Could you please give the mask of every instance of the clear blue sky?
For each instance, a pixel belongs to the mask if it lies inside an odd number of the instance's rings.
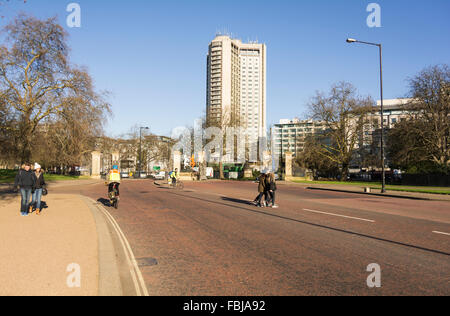
[[[350,36],[365,41],[382,42],[384,46],[385,98],[404,97],[408,92],[406,79],[427,66],[442,63],[450,64],[450,0],[421,1],[401,0],[366,1],[358,0],[295,0],[290,1],[240,0],[195,0],[173,1],[131,0],[127,1],[109,0],[28,0],[26,4],[12,0],[1,14],[6,16],[0,22],[2,26],[19,12],[24,11],[39,17],[58,16],[65,27],[66,7],[71,2],[80,3],[82,10],[82,28],[69,28],[72,62],[88,67],[98,89],[111,91],[114,116],[106,128],[109,136],[128,132],[133,125],[151,126],[151,132],[167,135],[175,126],[192,125],[195,118],[202,116],[205,109],[206,59],[208,45],[218,30],[226,30],[244,41],[257,39],[267,44],[268,52],[267,92],[268,124],[275,123],[280,119],[301,116],[306,112],[306,105],[315,92],[328,90],[331,84],[343,80],[353,83],[361,94],[379,98],[378,66],[378,52],[375,47],[345,44],[345,39]],[[382,7],[382,28],[368,28],[366,6],[375,1]]]

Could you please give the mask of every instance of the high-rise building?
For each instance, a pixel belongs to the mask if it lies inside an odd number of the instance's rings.
[[[218,36],[210,43],[207,59],[207,101],[206,120],[208,126],[227,127],[240,127],[245,129],[250,141],[257,142],[259,138],[266,137],[266,45],[256,43],[242,43],[242,41],[225,36]]]

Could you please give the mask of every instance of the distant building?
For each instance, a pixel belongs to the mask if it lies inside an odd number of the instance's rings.
[[[142,148],[142,152],[141,156],[142,160],[141,171],[150,173],[156,169],[160,169],[167,170],[170,166],[170,161],[171,149],[175,141],[168,137],[153,135],[142,136],[142,143],[140,144],[139,139],[135,138],[125,139],[120,138],[116,139],[105,137],[101,137],[97,138],[95,146],[96,151],[100,152],[100,172],[106,172],[111,169],[113,165],[117,164],[122,172],[137,172],[139,165],[139,149]]]
[[[281,119],[278,125],[276,123],[272,129],[272,140],[274,147],[274,154],[283,158],[286,152],[292,152],[296,156],[304,150],[306,139],[326,130],[323,122],[311,120],[287,119]]]
[[[408,104],[412,103],[412,99],[402,98],[404,99],[389,99],[383,101],[383,108],[384,126],[389,129],[393,127],[396,123],[408,119],[410,112],[407,108]],[[372,115],[375,117],[381,117],[381,100],[377,101],[377,107],[378,111]]]
[[[408,119],[411,115],[411,111],[407,107],[412,101],[412,99],[401,98],[399,99],[389,99],[383,101],[383,121],[384,129],[387,130],[392,129],[397,123]],[[377,107],[373,113],[369,115],[366,121],[364,128],[364,133],[363,137],[362,146],[370,146],[374,144],[380,142],[381,128],[381,102],[379,99],[377,102]]]
[[[256,43],[243,43],[239,40],[232,39],[228,36],[218,36],[210,43],[207,59],[207,95],[206,122],[208,126],[227,127],[241,127],[246,129],[250,141],[255,142],[262,137],[266,137],[266,45]]]

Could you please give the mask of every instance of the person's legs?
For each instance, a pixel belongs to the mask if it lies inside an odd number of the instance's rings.
[[[28,212],[28,204],[26,198],[27,194],[25,189],[21,188],[20,190],[21,196],[21,212],[22,216],[25,212]]]
[[[277,207],[276,204],[276,191],[272,191],[271,193],[272,197],[272,207]]]
[[[36,189],[33,193],[32,191],[32,196],[31,201],[32,199],[31,204],[31,206],[35,206],[33,207],[37,208],[36,203],[37,205],[37,191]]]
[[[21,191],[21,211],[22,215],[28,214],[29,209],[30,205],[30,201],[31,195],[32,194],[31,189],[26,189],[22,188]]]
[[[38,189],[34,192],[33,196],[33,200],[35,204],[36,202],[35,206],[37,210],[40,210],[41,208],[42,190],[43,191],[42,189]]]
[[[262,206],[261,203],[262,198],[264,194],[262,191],[261,194],[260,192],[256,200],[256,202],[255,200],[257,206]]]
[[[270,200],[270,195],[268,191],[266,191],[264,192],[265,204],[267,206],[269,206]]]

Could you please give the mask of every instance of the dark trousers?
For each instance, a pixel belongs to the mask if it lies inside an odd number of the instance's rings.
[[[255,202],[259,205],[261,205],[262,197],[264,196],[266,202],[267,204],[269,199],[267,191],[265,192],[260,192],[256,199],[255,198]]]
[[[270,199],[270,200],[273,206],[274,205],[276,204],[275,201],[276,194],[274,193],[277,191],[270,191],[268,192]]]
[[[23,213],[27,213],[30,205],[30,199],[32,195],[32,189],[25,188],[21,188],[20,190],[21,194],[21,212]]]

